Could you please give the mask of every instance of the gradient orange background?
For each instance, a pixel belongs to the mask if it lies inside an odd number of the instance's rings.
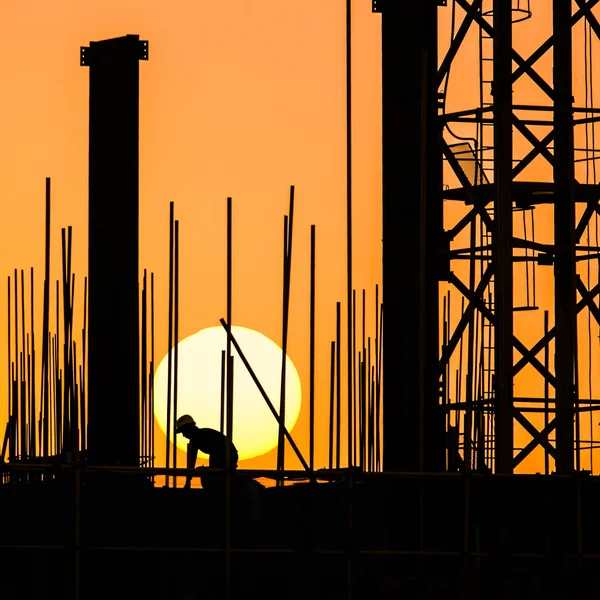
[[[175,201],[181,232],[181,338],[218,322],[225,312],[225,197],[234,198],[234,323],[258,330],[281,343],[282,221],[287,208],[289,184],[297,186],[289,352],[300,373],[306,400],[308,389],[308,304],[310,224],[317,225],[317,466],[325,465],[328,404],[329,342],[335,335],[335,301],[345,301],[345,207],[345,0],[231,0],[227,2],[92,1],[85,3],[37,0],[0,4],[0,82],[0,196],[2,201],[0,273],[11,274],[13,268],[36,267],[37,325],[41,325],[44,177],[52,176],[53,279],[59,277],[60,226],[74,226],[74,264],[79,302],[86,269],[88,70],[79,66],[79,47],[95,40],[135,33],[150,41],[150,60],[140,64],[140,197],[141,267],[157,273],[157,363],[167,351],[168,202]],[[368,312],[374,321],[373,289],[381,280],[381,98],[380,15],[371,14],[371,0],[353,0],[354,285],[368,290]],[[473,27],[452,69],[446,108],[450,111],[478,106],[477,30]],[[514,27],[515,47],[526,57],[551,34],[550,4],[544,0],[531,0],[534,18]],[[520,338],[530,346],[541,336],[543,309],[552,310],[552,271],[538,267],[538,312],[516,314],[515,326]],[[574,44],[576,105],[583,105],[583,30],[580,22]],[[549,102],[526,77],[515,86],[514,103],[545,103]],[[541,394],[541,379],[528,367],[516,381],[516,395]],[[536,208],[536,238],[552,242],[552,211]],[[292,435],[308,455],[308,413],[306,403]],[[549,181],[552,170],[539,158],[520,179]],[[440,7],[440,55],[444,54],[449,40],[451,10]],[[241,467],[274,467],[275,452],[243,463]],[[540,72],[551,82],[551,51],[537,64]],[[535,452],[520,470],[540,470],[542,454]],[[447,206],[447,225],[464,213],[463,206]],[[588,339],[581,340],[581,369],[587,373]],[[515,134],[515,156],[523,155],[530,148]],[[592,364],[598,364],[597,333],[591,339]],[[158,464],[162,464],[164,438],[157,429]],[[6,389],[6,369],[0,367],[0,389]],[[0,294],[0,315],[6,312],[6,294]],[[0,394],[0,415],[6,414],[6,396]],[[6,364],[6,348],[0,343],[0,365]],[[582,375],[580,394],[585,398],[587,375]],[[288,449],[288,468],[299,466]],[[82,312],[76,297],[76,324]],[[594,370],[591,394],[599,384]],[[5,338],[6,326],[0,324],[0,339]],[[517,443],[525,440],[517,425]],[[523,290],[516,285],[516,303]]]

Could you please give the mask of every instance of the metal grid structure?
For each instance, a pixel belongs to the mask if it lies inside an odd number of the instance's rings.
[[[591,424],[599,399],[581,397],[582,368],[577,345],[585,330],[577,315],[598,323],[596,268],[598,259],[597,224],[598,199],[596,181],[589,176],[596,159],[593,133],[598,111],[593,102],[592,46],[600,31],[593,9],[597,2],[557,0],[552,3],[552,29],[544,43],[527,57],[518,53],[512,34],[532,15],[530,3],[473,1],[393,3],[377,0],[372,7],[383,19],[384,219],[384,304],[387,316],[384,343],[384,408],[389,434],[385,434],[384,461],[410,470],[462,469],[512,473],[536,448],[543,448],[545,472],[568,473],[582,468],[582,456],[598,447]],[[470,109],[446,112],[448,78],[463,45],[475,33],[479,41],[479,99]],[[539,327],[538,341],[532,345],[522,341],[515,323],[517,312],[538,310],[537,269],[553,269],[553,306],[530,317]],[[585,106],[574,105],[573,72],[573,30],[584,27],[586,71]],[[539,395],[515,396],[515,379],[525,368],[533,369],[541,382]],[[537,215],[543,206],[552,207],[553,241],[541,243],[535,238]],[[449,47],[438,51],[439,11],[452,10],[452,33]],[[528,167],[540,156],[553,170],[549,180],[527,181]],[[517,98],[515,88],[526,77],[536,88],[533,97],[544,96],[545,102],[532,104]],[[537,62],[552,50],[552,80],[539,69]],[[403,317],[401,307],[411,290],[420,289],[415,305]],[[585,161],[588,174],[585,182],[575,176],[576,160]],[[420,357],[411,357],[393,341],[403,339],[407,348],[420,348]],[[466,207],[457,219],[448,208],[455,201]],[[530,145],[521,156],[514,140],[517,135]],[[406,407],[398,407],[397,397],[420,399]],[[523,444],[514,441],[517,427],[529,437]],[[585,129],[585,142],[575,145],[579,130]],[[585,276],[576,269],[581,264],[590,265]]]

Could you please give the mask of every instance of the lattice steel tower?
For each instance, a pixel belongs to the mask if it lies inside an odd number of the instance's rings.
[[[384,355],[384,470],[478,470],[511,473],[534,453],[543,457],[545,472],[592,468],[596,401],[593,397],[593,364],[597,354],[599,311],[598,187],[595,180],[594,123],[600,118],[593,102],[593,45],[600,35],[600,25],[593,11],[599,0],[555,0],[547,3],[551,25],[542,43],[532,46],[525,29],[535,18],[528,0],[373,0],[373,11],[382,13],[383,79],[383,199]],[[473,65],[468,106],[450,107],[452,69],[468,46]],[[585,84],[573,84],[581,59],[585,66]],[[442,44],[441,21],[452,24],[449,42]],[[587,368],[590,392],[581,399],[583,375]],[[586,326],[588,358],[581,357]],[[585,40],[583,54],[573,43]]]

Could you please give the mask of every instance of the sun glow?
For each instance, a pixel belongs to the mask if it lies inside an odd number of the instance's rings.
[[[190,414],[195,420],[198,427],[220,428],[221,385],[221,369],[222,351],[226,349],[226,333],[222,327],[212,327],[201,330],[178,343],[177,415]],[[238,450],[240,460],[262,455],[274,448],[277,444],[278,424],[236,351],[232,346],[234,361],[234,381],[233,440]],[[234,325],[231,331],[273,405],[278,409],[280,401],[282,350],[276,343],[257,331]],[[286,429],[291,430],[298,419],[301,405],[301,383],[297,370],[288,355],[286,359]],[[164,356],[155,373],[155,417],[164,434],[167,429],[168,356]],[[177,446],[182,450],[186,450],[188,440],[178,435]],[[172,377],[172,399],[174,390],[174,375]]]

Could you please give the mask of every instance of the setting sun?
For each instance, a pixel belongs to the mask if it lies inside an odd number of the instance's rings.
[[[198,427],[220,429],[221,384],[221,356],[226,347],[227,335],[221,326],[203,329],[178,343],[178,400],[177,415],[190,414],[195,420]],[[233,438],[241,460],[263,455],[277,445],[278,425],[252,379],[239,358],[236,351],[232,348],[234,359],[234,411]],[[281,382],[282,351],[276,343],[257,331],[234,325],[232,331],[243,352],[274,406],[278,408]],[[291,359],[287,356],[286,399],[286,428],[291,431],[299,416],[301,405],[301,385],[298,373]],[[164,356],[156,371],[155,386],[155,416],[162,431],[166,433],[168,374],[168,357]],[[188,440],[178,435],[177,444],[179,449],[186,450]]]

